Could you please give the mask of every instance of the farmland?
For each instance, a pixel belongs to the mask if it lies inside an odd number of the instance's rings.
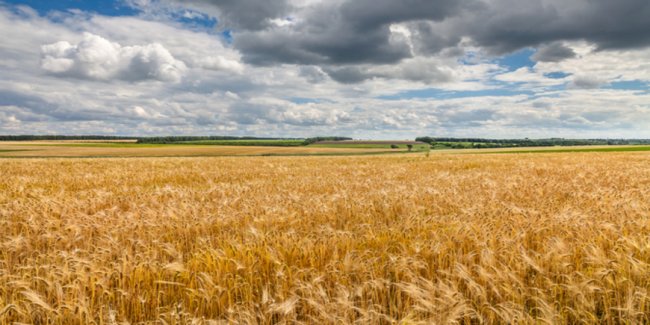
[[[650,146],[640,145],[631,145],[629,146],[591,146],[569,147],[555,147],[523,148],[514,150],[510,149],[504,149],[498,151],[501,153],[549,153],[588,152],[625,152],[646,151],[650,151]]]
[[[650,321],[650,156],[645,152],[559,152],[507,154],[408,154],[369,156],[261,157],[58,158],[0,159],[0,324],[23,323],[72,324],[129,324],[306,323],[536,323],[642,323]]]
[[[412,146],[411,150],[418,151],[424,151],[428,150],[430,146],[425,143],[413,141],[321,141],[310,145],[311,147],[332,148],[344,148],[367,149],[408,149],[408,145]]]
[[[80,158],[87,157],[166,157],[183,156],[190,157],[195,156],[199,157],[212,156],[262,156],[285,155],[291,156],[310,155],[335,155],[364,154],[407,151],[406,149],[362,148],[295,146],[273,146],[265,145],[261,146],[239,145],[176,144],[126,143],[105,142],[99,143],[93,143],[72,141],[68,142],[54,141],[33,141],[17,142],[0,142],[0,157],[76,157]]]
[[[286,140],[281,140],[208,140],[186,141],[178,142],[181,144],[214,145],[224,145],[247,146],[301,146],[305,140]]]

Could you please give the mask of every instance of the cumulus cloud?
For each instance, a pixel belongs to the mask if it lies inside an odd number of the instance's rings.
[[[538,70],[533,68],[523,67],[514,71],[500,74],[493,78],[496,80],[513,84],[519,84],[524,89],[531,89],[562,85],[566,82],[565,78],[550,78],[546,76]]]
[[[570,58],[576,57],[576,53],[570,48],[566,46],[560,42],[555,42],[543,45],[539,47],[537,51],[532,57],[533,60],[540,62],[558,62]]]
[[[341,83],[347,84],[358,83],[365,80],[373,77],[373,75],[367,72],[363,69],[359,67],[351,66],[346,67],[338,67],[326,68],[324,71],[333,79]]]
[[[22,110],[18,107],[14,106],[0,106],[0,126],[5,127],[20,124],[21,120],[17,117],[16,111],[20,112]]]
[[[570,87],[580,89],[594,89],[599,88],[607,83],[606,81],[600,78],[592,76],[575,76],[571,82]]]
[[[650,80],[650,64],[647,59],[650,55],[650,48],[634,50],[620,50],[598,51],[593,45],[583,42],[572,42],[565,45],[570,48],[576,53],[576,57],[568,58],[555,62],[539,62],[535,65],[536,69],[544,73],[550,73],[559,71],[569,75],[573,75],[578,80],[573,82],[573,86],[578,86],[579,88],[594,87],[618,81]]]
[[[328,105],[318,105],[313,103],[302,105],[298,105],[287,101],[274,98],[254,98],[247,101],[241,101],[232,105],[229,110],[229,117],[233,120],[243,125],[258,124],[283,124],[303,127],[316,126],[332,126],[351,121],[348,113],[340,109],[333,108]]]
[[[451,81],[454,77],[448,66],[444,63],[438,60],[422,58],[413,58],[402,61],[398,64],[388,65],[361,65],[339,66],[326,67],[324,70],[332,79],[345,84],[352,84],[361,82],[370,79],[398,79],[429,84],[436,84]]]
[[[239,73],[243,72],[244,68],[243,64],[238,61],[231,59],[225,58],[221,56],[208,56],[210,57],[201,58],[197,59],[197,65],[205,69],[221,71],[227,71],[232,72]]]
[[[223,21],[223,25],[229,28],[238,28],[258,30],[266,27],[271,24],[273,19],[282,18],[282,15],[290,10],[291,6],[286,0],[268,0],[264,1],[250,0],[190,0],[183,3],[189,3],[214,5],[219,9],[220,17]]]
[[[84,33],[82,41],[77,44],[72,44],[66,41],[62,41],[41,46],[41,68],[51,74],[56,76],[100,80],[111,80],[116,79],[128,81],[156,80],[170,82],[179,82],[186,69],[186,65],[181,61],[175,59],[169,51],[160,44],[156,43],[143,45],[125,46],[110,41],[100,36],[89,33]]]
[[[185,15],[189,13],[185,9],[194,10],[188,14],[195,15],[199,12],[219,17],[220,26],[224,29],[235,29],[260,30],[275,24],[278,20],[282,20],[285,14],[293,9],[292,1],[288,0],[267,0],[263,1],[253,0],[122,0],[128,5],[138,9],[144,12],[148,15],[168,15],[174,11],[180,11]]]
[[[311,83],[319,83],[325,81],[327,77],[326,73],[322,71],[322,69],[316,66],[301,66],[299,69],[299,75],[303,77]]]

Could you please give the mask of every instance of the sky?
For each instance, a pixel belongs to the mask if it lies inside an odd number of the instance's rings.
[[[0,134],[81,134],[140,136],[167,135],[217,135],[287,137],[337,135],[363,139],[411,139],[418,136],[508,138],[650,138],[650,2],[646,0],[175,0],[121,0],[107,1],[57,0],[0,0]]]

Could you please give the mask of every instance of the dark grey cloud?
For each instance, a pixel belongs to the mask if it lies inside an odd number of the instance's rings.
[[[387,63],[394,63],[411,56],[408,46],[404,41],[391,40],[389,26],[380,26],[376,29],[360,31],[350,31],[353,27],[344,22],[339,24],[309,25],[300,25],[291,30],[284,28],[276,28],[260,32],[247,31],[235,33],[234,44],[237,49],[241,51],[246,62],[258,65],[269,65],[282,63],[303,64],[322,64]]]
[[[646,0],[577,0],[573,1],[557,0],[439,0],[435,1],[421,0],[394,1],[390,0],[352,0],[320,3],[297,9],[283,1],[193,0],[192,2],[215,6],[222,14],[222,19],[236,27],[234,31],[234,46],[242,52],[245,61],[258,65],[269,65],[283,63],[314,65],[391,64],[410,57],[436,55],[446,50],[457,48],[462,40],[469,40],[494,55],[502,55],[527,47],[540,47],[535,59],[539,61],[557,61],[574,56],[571,50],[561,45],[561,41],[584,40],[596,44],[600,50],[643,47],[650,45],[650,2]],[[390,25],[402,23],[411,31],[407,37],[391,31]],[[347,69],[342,77],[333,67],[331,76],[345,81],[354,79]],[[282,26],[271,24],[272,19],[288,19]]]
[[[188,5],[201,6],[212,6],[217,8],[219,12],[219,26],[223,29],[229,29],[262,30],[269,26],[269,21],[276,18],[282,18],[290,11],[291,7],[286,0],[265,0],[261,1],[257,0],[169,0],[169,2],[181,5]]]
[[[324,71],[333,79],[341,83],[350,84],[357,83],[372,77],[372,75],[363,71],[360,67],[335,67],[333,68],[326,68]]]
[[[437,54],[446,49],[454,48],[461,40],[462,34],[456,32],[450,24],[433,23],[428,21],[417,21],[406,24],[413,36],[411,36],[413,43],[418,53],[425,55],[432,55]],[[462,51],[455,54],[462,55]]]
[[[439,21],[443,20],[448,17],[458,14],[470,1],[460,0],[438,0],[434,1],[426,0],[404,0],[400,1],[388,0],[355,0],[345,2],[340,6],[340,11],[344,21],[350,22],[360,31],[373,29],[387,24],[418,20]]]
[[[234,33],[234,46],[242,52],[244,60],[250,63],[261,65],[284,63],[332,65],[368,63],[385,64],[398,62],[413,55],[406,38],[391,33],[390,24],[419,20],[440,21],[459,13],[471,0],[446,0],[433,2],[421,0],[412,0],[399,2],[386,0],[378,1],[350,1],[339,4],[326,3],[312,6],[298,12],[294,22],[288,22],[288,26],[277,26],[261,31],[253,31],[247,30]]]
[[[561,61],[565,59],[572,58],[576,57],[576,53],[571,49],[567,47],[560,42],[555,42],[550,44],[546,44],[539,47],[537,51],[532,57],[533,60],[540,62],[557,62]]]
[[[586,3],[584,12],[578,16],[577,25],[575,28],[584,33],[583,38],[596,43],[600,49],[617,49],[632,48],[650,45],[650,5],[650,1],[638,0],[620,0],[616,1],[600,0],[591,0]],[[568,25],[573,28],[573,23]]]
[[[496,54],[508,53],[524,47],[535,46],[549,42],[567,40],[584,40],[594,43],[601,49],[612,49],[650,46],[650,34],[646,32],[650,29],[650,2],[643,0],[579,0],[571,1],[549,0],[520,1],[516,0],[494,0],[485,2],[487,10],[474,13],[464,21],[468,27],[464,32],[478,44]]]

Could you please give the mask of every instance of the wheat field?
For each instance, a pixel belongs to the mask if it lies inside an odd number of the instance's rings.
[[[333,324],[566,323],[605,324],[650,323],[650,155],[646,153],[458,154],[345,157],[243,157],[80,159],[0,159],[0,324]]]

